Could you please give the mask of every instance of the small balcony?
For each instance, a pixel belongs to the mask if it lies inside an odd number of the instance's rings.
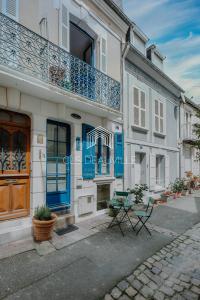
[[[56,45],[6,16],[0,13],[0,64],[9,68],[38,79],[44,82],[80,96],[95,103],[97,103],[116,111],[120,111],[120,83],[93,67],[82,61]]]
[[[196,141],[197,138],[193,130],[194,130],[193,124],[190,122],[182,124],[181,129],[182,127],[182,138],[183,142],[187,143],[191,143],[195,141]]]

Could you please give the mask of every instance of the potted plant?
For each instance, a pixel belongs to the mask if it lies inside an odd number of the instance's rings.
[[[36,241],[45,241],[51,239],[52,235],[53,228],[57,217],[54,213],[51,212],[49,208],[45,206],[41,206],[36,209],[33,218],[33,234]]]
[[[127,190],[131,193],[129,194],[134,194],[135,198],[135,204],[139,204],[143,203],[144,191],[147,191],[148,190],[148,186],[145,184],[136,184],[134,188],[133,189],[129,189]]]
[[[168,200],[171,195],[172,197],[172,192],[169,190],[166,191],[161,194],[161,200],[167,201]]]

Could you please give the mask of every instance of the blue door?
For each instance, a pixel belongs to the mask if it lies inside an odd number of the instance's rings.
[[[53,210],[58,210],[68,208],[70,205],[70,126],[66,124],[48,120],[47,123],[47,206]]]

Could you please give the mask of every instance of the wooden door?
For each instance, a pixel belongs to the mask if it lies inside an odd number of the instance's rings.
[[[30,200],[30,121],[28,117],[20,114],[2,110],[0,110],[0,220],[4,220],[14,218],[27,216],[29,214]]]

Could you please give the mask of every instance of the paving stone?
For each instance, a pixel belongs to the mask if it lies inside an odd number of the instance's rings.
[[[148,263],[153,264],[155,262],[155,258],[154,260],[151,256],[151,258],[148,258],[147,261]]]
[[[156,284],[152,281],[151,280],[148,284],[148,285],[152,290],[156,290],[158,288],[157,284]]]
[[[139,270],[137,270],[132,273],[136,276],[138,276],[141,272]]]
[[[169,280],[166,280],[165,282],[165,286],[166,285],[170,287],[172,287],[174,284],[175,283]]]
[[[184,288],[183,287],[183,286],[175,284],[173,287],[174,290],[178,292],[182,292]]]
[[[135,277],[134,275],[131,275],[125,279],[130,283],[132,283],[134,281]]]
[[[156,291],[156,293],[154,295],[154,299],[157,300],[164,300],[164,294],[162,292],[158,291]]]
[[[159,276],[161,276],[164,280],[168,278],[168,274],[164,273],[166,272],[161,272]]]
[[[161,285],[163,281],[158,275],[153,275],[151,278],[151,280],[155,282],[157,285]]]
[[[151,264],[148,262],[144,262],[144,264],[147,268],[151,269],[152,268],[152,264]]]
[[[138,292],[142,287],[143,285],[139,280],[135,279],[131,284],[133,288],[135,288]]]
[[[144,274],[143,273],[139,275],[138,278],[139,280],[145,284],[146,284],[150,281],[148,277]]]
[[[169,296],[173,296],[174,294],[174,290],[171,288],[167,286],[161,286],[160,291],[164,293],[165,295]]]
[[[185,281],[183,282],[189,283],[191,278],[189,276],[181,274],[180,279],[181,281]]]
[[[191,283],[196,286],[199,287],[200,287],[200,280],[193,278],[192,277]]]
[[[104,300],[112,300],[114,299],[110,296],[112,295],[106,294],[104,298]]]
[[[144,286],[140,291],[140,292],[144,297],[148,298],[152,296],[154,292],[152,289],[147,286]]]
[[[160,274],[161,271],[162,270],[156,267],[153,267],[151,270],[151,272],[157,275]]]
[[[190,239],[186,239],[185,241],[184,239],[184,244],[188,245],[191,244],[192,244],[192,240]]]
[[[191,288],[190,287],[190,284],[185,282],[182,282],[181,280],[180,285],[186,288],[187,289]]]
[[[199,295],[200,295],[200,288],[199,288],[196,286],[192,286],[191,291]]]
[[[127,288],[125,292],[126,292],[126,293],[129,297],[133,297],[137,294],[137,290],[135,289],[130,286],[130,287]]]
[[[137,296],[133,299],[138,300],[147,300],[140,294],[136,295]]]
[[[161,259],[158,255],[154,255],[151,257],[158,261],[162,260]]]
[[[121,281],[121,282],[117,284],[117,287],[122,291],[126,290],[129,286],[129,283],[126,281],[125,280]]]
[[[144,271],[146,267],[145,266],[143,263],[142,265],[140,265],[138,269],[142,271]]]
[[[119,300],[132,300],[126,295],[124,295],[120,297]]]
[[[198,295],[197,295],[192,292],[188,290],[185,290],[182,294],[185,299],[188,300],[198,300],[199,296],[198,298]]]
[[[114,299],[117,299],[121,296],[122,292],[116,287],[112,290],[111,295]]]
[[[174,295],[171,299],[174,300],[185,300],[185,298],[179,294]]]
[[[153,274],[150,270],[146,269],[144,272],[145,276],[146,274],[151,280],[151,278],[153,275]]]

